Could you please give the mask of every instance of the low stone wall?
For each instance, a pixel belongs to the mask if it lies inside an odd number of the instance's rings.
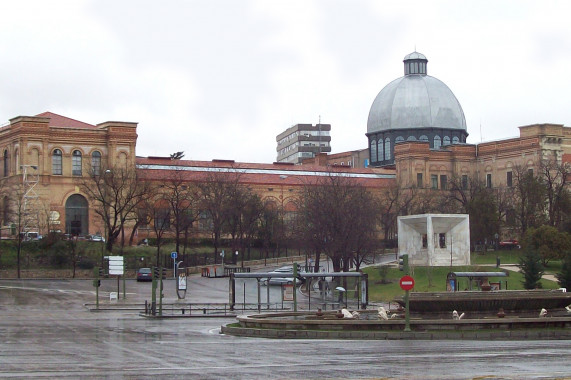
[[[354,339],[484,339],[488,340],[499,339],[571,339],[571,317],[566,316],[541,318],[492,318],[456,320],[448,319],[411,319],[410,324],[411,332],[404,332],[405,320],[353,319],[335,318],[335,312],[330,312],[318,317],[314,313],[300,312],[295,313],[286,312],[284,313],[268,313],[237,317],[240,326],[222,326],[222,332],[233,335],[257,337],[306,339],[307,338],[335,339],[339,338]]]
[[[230,335],[250,337],[281,339],[349,339],[372,340],[533,340],[566,340],[571,339],[571,332],[569,329],[565,330],[553,330],[541,329],[508,331],[504,330],[490,331],[437,331],[431,332],[413,331],[409,332],[399,331],[345,331],[293,330],[263,329],[258,329],[228,326],[221,326],[221,333]]]

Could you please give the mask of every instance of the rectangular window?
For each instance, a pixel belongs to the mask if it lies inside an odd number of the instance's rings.
[[[528,169],[528,175],[533,176],[534,173],[532,168]]]
[[[438,176],[436,175],[431,175],[431,188],[434,189],[438,189]]]
[[[447,188],[447,176],[445,175],[441,175],[440,178],[440,188],[444,190],[445,189]]]
[[[439,236],[439,247],[442,248],[446,248],[446,234],[444,233],[440,233]]]
[[[506,181],[507,187],[512,187],[513,184],[512,179],[512,173],[513,172],[509,171],[507,173]]]
[[[492,175],[490,174],[486,174],[486,187],[488,188],[492,188]]]
[[[462,189],[467,190],[468,188],[468,176],[466,175],[462,175],[461,182]]]
[[[421,173],[417,173],[417,187],[419,188],[423,188],[423,174]]]
[[[75,176],[82,176],[82,159],[81,155],[76,155],[74,151],[74,153],[72,157],[72,175]]]
[[[52,158],[52,174],[55,175],[62,175],[62,156],[60,155],[54,155]]]

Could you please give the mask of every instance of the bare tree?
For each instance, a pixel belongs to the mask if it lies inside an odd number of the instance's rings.
[[[477,178],[472,178],[465,182],[461,177],[452,177],[448,183],[448,190],[446,194],[449,203],[455,210],[455,212],[468,214],[470,218],[470,237],[473,242],[477,242],[492,241],[499,230],[500,219],[498,215],[497,196],[497,189],[487,188],[483,182]]]
[[[157,193],[148,203],[151,211],[153,229],[155,233],[157,250],[156,257],[156,265],[157,267],[161,266],[160,253],[160,247],[161,249],[164,234],[171,229],[171,218],[172,218],[170,205],[168,201],[163,198],[161,193]]]
[[[174,232],[176,251],[180,253],[181,240],[184,240],[184,246],[186,248],[188,232],[194,222],[198,219],[199,213],[199,209],[198,205],[199,199],[198,188],[184,179],[184,171],[178,170],[169,173],[162,183],[161,192],[162,198],[168,202],[171,213],[171,220],[172,228]]]
[[[379,214],[378,215],[379,221],[383,229],[386,240],[395,239],[397,216],[407,215],[413,212],[418,201],[419,195],[419,189],[413,187],[408,189],[402,188],[399,184],[395,184],[383,190],[378,199]]]
[[[214,263],[217,263],[218,249],[220,245],[220,240],[226,224],[229,211],[235,206],[232,203],[239,188],[239,184],[241,173],[236,170],[226,172],[213,172],[207,173],[197,185],[200,203],[200,209],[206,212],[212,227],[210,228],[214,247],[213,256]]]
[[[545,187],[542,180],[539,176],[535,176],[533,170],[519,165],[513,168],[514,182],[514,187],[513,198],[516,211],[516,216],[518,221],[521,234],[523,235],[529,227],[537,227],[543,224],[545,207]]]
[[[76,182],[95,206],[94,211],[101,217],[106,229],[106,250],[111,252],[114,244],[121,233],[121,246],[124,246],[124,229],[129,218],[135,218],[135,211],[140,204],[151,197],[154,193],[153,188],[149,181],[139,181],[135,168],[125,168],[120,166],[116,166],[111,168],[103,168],[97,171],[89,170],[89,176],[78,178]]]
[[[545,159],[540,162],[539,169],[541,178],[544,185],[547,204],[548,225],[558,227],[563,220],[563,216],[571,211],[568,207],[569,190],[567,182],[571,177],[571,163],[560,163],[555,159]]]
[[[16,230],[17,248],[17,279],[21,278],[21,256],[23,236],[25,221],[25,216],[24,193],[21,187],[17,186],[9,190],[10,194],[8,200],[9,203],[7,213]]]
[[[268,259],[271,245],[275,240],[275,232],[277,224],[278,218],[278,211],[275,202],[266,199],[263,203],[261,212],[259,220],[259,225],[257,230],[257,234],[258,238],[262,243],[265,261]]]
[[[262,211],[262,206],[261,201],[258,195],[253,193],[250,188],[241,185],[233,195],[234,199],[231,202],[233,206],[227,210],[227,221],[225,229],[229,234],[231,238],[232,252],[241,251],[243,256],[245,253],[245,248],[250,246],[250,242],[255,234]],[[236,263],[237,257],[233,255],[233,262]]]
[[[323,252],[331,259],[334,271],[348,271],[357,250],[361,256],[370,246],[367,242],[374,238],[377,226],[374,199],[372,195],[354,179],[332,173],[322,179],[315,185],[305,186],[301,197],[299,215],[305,225],[304,240],[318,252]]]

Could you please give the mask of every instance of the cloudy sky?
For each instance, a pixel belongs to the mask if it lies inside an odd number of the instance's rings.
[[[460,101],[467,119],[469,143],[518,136],[518,126],[547,122],[571,125],[571,22],[571,1],[473,1],[259,0],[172,0],[166,1],[76,0],[0,1],[0,126],[19,115],[36,115],[46,110],[93,124],[113,120],[138,122],[138,156],[165,156],[176,151],[184,151],[188,160],[232,159],[243,162],[275,162],[276,135],[296,123],[331,123],[333,153],[367,147],[366,126],[369,109],[378,92],[390,81],[403,75],[402,57],[416,49],[428,57],[428,74],[445,82]]]

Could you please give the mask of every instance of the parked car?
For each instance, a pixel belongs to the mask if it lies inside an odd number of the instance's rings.
[[[22,241],[35,241],[40,240],[42,239],[42,235],[35,231],[29,231],[27,232],[22,232],[20,233]]]
[[[103,236],[96,234],[94,235],[88,235],[88,239],[89,241],[98,242],[105,242],[105,238]]]
[[[146,281],[152,281],[152,272],[151,268],[139,268],[137,272],[137,282]]]
[[[264,280],[264,284],[269,285],[274,285],[293,284],[293,270],[293,266],[284,266],[267,273],[272,274],[287,274],[291,273],[292,275],[291,277],[270,277]],[[298,275],[296,280],[296,284],[299,285],[304,282],[304,278]],[[298,272],[301,272],[301,268],[298,264]]]
[[[521,248],[519,244],[518,240],[514,239],[507,239],[509,240],[504,240],[499,242],[499,247],[505,249],[517,249]]]

